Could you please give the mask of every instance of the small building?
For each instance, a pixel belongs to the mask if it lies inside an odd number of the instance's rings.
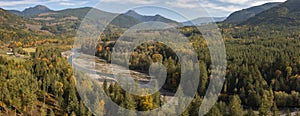
[[[5,54],[10,55],[14,55],[14,53],[10,51],[9,51]]]
[[[9,55],[14,55],[13,49],[9,49],[11,50],[8,50],[6,54]]]

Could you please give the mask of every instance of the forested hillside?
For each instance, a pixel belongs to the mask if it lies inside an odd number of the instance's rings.
[[[282,3],[267,3],[259,6],[252,7],[247,9],[244,9],[233,13],[223,22],[230,23],[240,23],[246,21],[250,18],[258,14],[260,14],[260,13],[270,9],[271,8],[278,6],[278,5]]]
[[[300,2],[299,0],[287,0],[287,2],[283,3],[278,6],[265,11],[261,13],[256,16],[251,18],[247,21],[242,24],[255,25],[265,25],[284,26],[298,26],[300,23],[300,15],[299,17],[300,10],[299,6]]]
[[[47,46],[43,47],[38,47],[34,55],[29,59],[20,59],[18,60],[10,58],[11,57],[0,56],[0,76],[1,94],[0,107],[1,111],[0,115],[15,115],[16,113],[22,115],[47,115],[55,116],[53,115],[75,114],[88,115],[87,109],[85,107],[82,102],[79,101],[80,99],[76,91],[73,75],[71,67],[67,65],[67,60],[61,56],[62,49],[57,47],[51,46]]]
[[[11,13],[3,9],[0,9],[0,28],[1,26],[0,33],[0,40],[5,42],[14,41],[18,41],[22,40],[23,41],[33,40],[39,37],[46,38],[44,39],[52,37],[53,35],[47,31],[40,30],[40,25],[42,24],[38,22],[33,20],[18,16]]]

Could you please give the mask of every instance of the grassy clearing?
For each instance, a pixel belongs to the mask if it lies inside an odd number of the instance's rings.
[[[36,52],[36,48],[34,47],[32,48],[23,48],[23,50],[29,53],[33,53]]]
[[[14,56],[12,56],[1,54],[0,53],[0,57],[4,57],[8,59],[9,60],[14,60],[16,62],[25,62],[27,60],[23,58],[17,58]]]

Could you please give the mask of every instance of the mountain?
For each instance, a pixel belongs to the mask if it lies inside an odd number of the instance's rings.
[[[136,12],[134,10],[130,10],[127,12],[123,14],[134,18],[140,21],[141,22],[145,22],[156,21],[165,23],[173,25],[180,25],[180,23],[173,20],[169,19],[157,14],[158,15],[152,16],[147,16],[141,15]]]
[[[101,25],[105,25],[109,22],[108,21],[114,18],[114,20],[110,23],[110,27],[111,27],[127,28],[139,23],[141,22],[132,17],[126,15],[106,12],[101,10],[89,7],[83,7],[85,8],[80,8],[66,9],[58,11],[55,11],[43,13],[31,17],[32,20],[33,19],[43,23],[42,30],[44,30],[49,31],[55,34],[59,34],[68,35],[72,36],[76,32],[83,20],[88,15],[89,19],[85,21],[89,21],[89,23],[93,23],[93,25],[97,24]]]
[[[17,10],[8,10],[8,12],[12,13],[19,16],[23,16],[22,12],[21,12]]]
[[[133,17],[138,20],[142,21],[143,22],[149,21],[149,18],[147,21],[147,17],[150,18],[149,16],[145,16],[141,15],[136,12],[132,10],[127,11],[129,12],[124,13],[125,15]]]
[[[267,10],[279,5],[280,4],[282,3],[278,2],[274,2],[272,3],[268,3],[258,6],[253,7],[246,9],[241,10],[233,13],[223,22],[227,23],[240,23],[247,20],[252,17]]]
[[[38,6],[28,8],[23,11],[22,12],[23,15],[28,16],[37,15],[43,13],[50,12],[54,11],[45,6],[41,5],[36,5]]]
[[[213,18],[209,17],[201,17],[190,21],[182,22],[184,26],[188,26],[199,25],[211,23],[220,22],[224,21],[226,18],[227,17],[211,17]]]
[[[111,13],[103,11],[89,7],[69,9],[66,9],[57,11],[51,10],[45,6],[37,5],[39,6],[28,8],[21,12],[16,10],[12,10],[8,11],[1,9],[0,24],[1,29],[10,30],[28,30],[46,34],[68,37],[73,37],[84,19],[85,19],[86,15],[89,15],[88,23],[93,25],[97,24],[102,25],[107,25],[108,21],[114,18],[114,20],[110,22],[109,27],[126,28],[130,27],[141,22],[132,17],[123,14]],[[84,27],[88,29],[91,29],[91,27]]]
[[[40,14],[43,13],[52,12],[54,11],[50,9],[47,7],[42,5],[38,5],[34,7],[27,8],[21,12],[16,10],[10,10],[10,12],[15,14],[19,16],[24,16],[28,17]]]
[[[254,17],[253,17],[241,24],[252,25],[275,25],[294,26],[299,26],[300,24],[300,9],[299,4],[300,6],[300,0],[287,0],[287,1],[281,4],[276,7],[270,9],[259,14]]]

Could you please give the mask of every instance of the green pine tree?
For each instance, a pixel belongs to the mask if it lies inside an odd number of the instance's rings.
[[[241,101],[238,95],[234,95],[230,102],[229,107],[229,112],[231,116],[239,116],[243,115],[243,109],[241,103]]]
[[[270,112],[272,105],[273,107],[273,102],[274,96],[272,90],[267,91],[265,90],[263,95],[262,98],[262,102],[259,109],[259,114],[262,116],[268,116]]]

